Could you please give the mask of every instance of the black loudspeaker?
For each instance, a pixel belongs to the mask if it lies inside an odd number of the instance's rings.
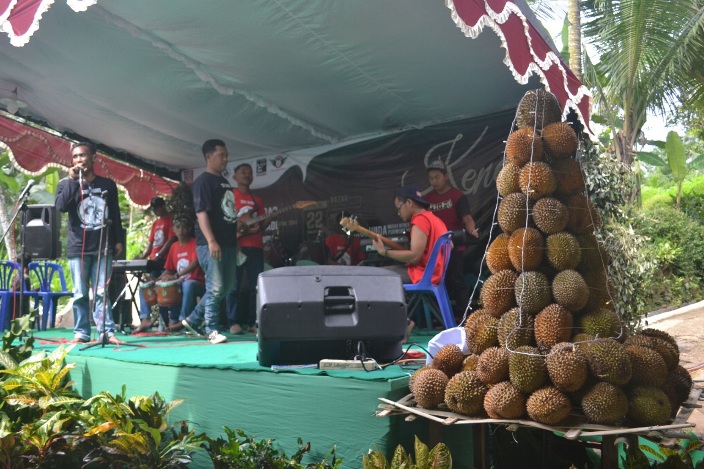
[[[361,354],[380,363],[393,361],[399,357],[407,323],[405,296],[400,276],[388,270],[374,267],[328,266],[310,266],[284,267],[263,272],[259,275],[257,287],[258,361],[261,366],[317,363],[322,359],[352,359]]]
[[[31,256],[32,260],[42,260],[55,259],[60,256],[61,252],[59,232],[60,230],[60,218],[57,210],[54,205],[28,205],[23,225],[25,252],[27,255]]]

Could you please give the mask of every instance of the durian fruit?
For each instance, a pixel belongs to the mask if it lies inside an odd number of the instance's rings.
[[[531,225],[529,215],[533,205],[533,201],[527,201],[527,197],[522,193],[511,193],[502,199],[499,205],[497,216],[497,221],[503,232],[510,235],[514,230]]]
[[[496,184],[498,192],[502,197],[511,193],[520,192],[519,178],[520,168],[518,165],[511,163],[506,163],[497,176],[496,180]]]
[[[519,185],[522,193],[526,195],[532,200],[537,200],[550,195],[556,190],[556,180],[549,165],[542,162],[531,162],[526,164],[521,168],[519,176]]]
[[[581,258],[581,251],[579,243],[573,235],[567,232],[563,231],[549,235],[546,241],[546,256],[548,261],[552,267],[559,271],[566,270],[572,270],[576,268]]]
[[[535,337],[538,348],[542,351],[546,352],[559,342],[567,342],[571,338],[572,334],[574,320],[572,314],[565,308],[555,303],[553,303],[541,310],[535,317]]]
[[[526,411],[526,397],[509,381],[503,381],[490,388],[485,397],[484,402],[484,409],[491,418],[498,419],[516,419],[522,417]]]
[[[590,200],[585,196],[580,193],[569,198],[566,203],[569,216],[569,220],[567,226],[568,230],[575,234],[589,234],[601,226],[601,218],[598,212]]]
[[[417,370],[412,374],[411,375],[409,379],[409,389],[413,394],[414,392],[414,384],[417,377],[421,375],[424,371],[431,368],[429,365],[425,365]]]
[[[498,346],[494,346],[483,351],[480,356],[475,371],[479,379],[486,384],[495,384],[501,381],[508,379],[508,370],[509,352],[505,348]]]
[[[565,229],[569,220],[569,215],[566,206],[556,198],[548,197],[544,197],[537,201],[534,206],[532,214],[534,223],[540,231],[548,235],[559,232]]]
[[[482,287],[480,294],[480,298],[484,309],[493,316],[498,317],[516,305],[515,299],[509,294],[512,289],[517,278],[519,275],[511,270],[503,270],[494,274],[487,278]]]
[[[497,327],[497,337],[499,346],[507,348],[509,351],[514,350],[518,347],[524,345],[534,345],[534,318],[527,311],[522,311],[518,308],[513,308],[500,317]]]
[[[443,371],[450,379],[461,370],[465,356],[461,350],[460,347],[455,344],[447,344],[440,348],[433,358],[430,365],[432,367]]]
[[[630,385],[650,385],[658,387],[664,385],[668,375],[668,371],[662,356],[654,350],[649,348],[635,345],[626,345],[625,349],[629,356],[632,366],[633,374]]]
[[[521,167],[530,161],[538,161],[542,160],[543,154],[543,144],[539,136],[534,132],[532,128],[523,128],[515,131],[510,134],[506,142],[505,156],[507,162],[515,165]]]
[[[625,417],[628,411],[628,399],[625,393],[618,387],[605,382],[598,382],[588,389],[584,394],[581,401],[582,411],[590,422],[598,424],[609,425],[615,425],[620,423]]]
[[[626,384],[631,380],[633,371],[630,358],[623,345],[612,339],[607,338],[603,339],[597,339],[589,343],[589,346],[585,348],[585,352],[591,375],[598,379],[617,386],[622,386]]]
[[[593,234],[584,234],[576,236],[577,241],[579,242],[582,253],[580,261],[576,269],[582,272],[586,272],[603,271],[610,261],[606,250]]]
[[[520,274],[516,279],[514,288],[515,294],[516,304],[524,311],[532,314],[537,313],[552,302],[551,287],[547,278],[543,273],[536,271],[528,271]]]
[[[518,272],[531,270],[535,270],[542,264],[545,247],[545,242],[542,234],[536,228],[519,228],[511,234],[507,247],[508,254],[512,265]]]
[[[417,405],[423,408],[430,409],[437,407],[444,399],[445,389],[449,381],[448,377],[440,370],[432,368],[425,368],[420,374],[417,370],[418,376],[414,379],[413,392]]]
[[[661,390],[654,386],[644,385],[630,387],[627,393],[629,404],[629,409],[627,415],[636,425],[649,426],[664,425],[669,421],[672,409],[667,395]]]
[[[654,350],[660,354],[664,360],[668,370],[672,370],[676,368],[679,363],[679,351],[677,347],[670,342],[659,337],[648,336],[639,333],[627,338],[624,345],[638,345],[650,348]]]
[[[581,332],[578,333],[577,333],[571,338],[571,342],[572,342],[576,344],[579,343],[579,345],[588,345],[589,341],[593,341],[596,337],[593,335]]]
[[[570,125],[565,122],[557,122],[547,126],[542,129],[542,136],[545,153],[553,159],[558,159],[570,157],[576,152],[578,143],[576,134]]]
[[[521,346],[509,354],[509,379],[514,386],[520,391],[524,393],[529,394],[543,386],[546,381],[548,376],[545,358],[536,347],[526,346]]]
[[[574,392],[578,390],[586,383],[588,376],[588,366],[586,357],[581,348],[570,343],[559,343],[554,346],[546,358],[546,365],[551,382],[559,389],[565,392]]]
[[[639,331],[640,335],[659,338],[668,342],[674,346],[679,355],[679,347],[674,337],[665,331],[660,330],[652,328],[645,328]]]
[[[563,270],[554,277],[552,284],[552,296],[556,302],[569,310],[574,312],[583,309],[587,303],[589,296],[589,290],[587,285],[582,276],[577,272],[573,270]]]
[[[476,372],[472,371],[464,371],[451,378],[446,386],[444,400],[449,409],[457,413],[470,416],[479,416],[484,414],[483,403],[488,388],[477,376]]]
[[[497,328],[498,320],[497,318],[487,314],[480,319],[472,322],[468,321],[465,324],[466,343],[471,353],[479,355],[488,348],[498,345],[497,334]]]
[[[580,315],[577,320],[577,324],[581,331],[588,334],[602,338],[616,338],[622,335],[622,325],[621,320],[617,312],[613,309],[604,307]]]
[[[495,274],[500,271],[513,268],[508,252],[507,248],[510,236],[505,233],[501,233],[490,245],[487,251],[486,260],[487,265],[492,274]]]
[[[613,296],[615,295],[612,282],[607,277],[605,269],[597,271],[580,272],[589,289],[589,299],[585,307],[585,311],[593,311],[602,308],[613,309]]]
[[[475,371],[477,363],[478,363],[479,355],[477,354],[471,354],[467,356],[466,356],[463,362],[462,369],[461,371]]]
[[[684,403],[689,397],[689,396],[693,382],[690,374],[682,365],[678,365],[677,367],[668,373],[666,380],[661,389],[666,393],[671,404],[672,410],[671,415],[674,417],[683,402]]]
[[[532,129],[541,129],[550,124],[561,121],[562,117],[561,107],[555,95],[542,89],[535,89],[527,92],[519,102],[516,113],[516,124],[518,128],[528,127]]]
[[[570,400],[565,394],[553,386],[547,386],[534,391],[529,397],[526,404],[527,412],[531,419],[537,422],[549,425],[555,425],[565,420],[570,414],[572,407]]]
[[[568,196],[584,192],[585,186],[584,177],[579,163],[573,159],[569,158],[561,158],[550,162],[557,184],[556,195]]]

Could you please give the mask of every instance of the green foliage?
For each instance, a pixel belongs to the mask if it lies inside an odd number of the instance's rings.
[[[586,187],[590,198],[605,219],[621,220],[625,217],[624,209],[634,188],[635,180],[634,175],[630,168],[619,161],[613,153],[600,151],[598,147],[587,144],[580,160],[583,169]]]
[[[680,439],[676,447],[671,448],[651,443],[631,444],[627,445],[624,455],[621,459],[621,467],[629,469],[648,469],[652,468],[667,469],[700,469],[704,468],[704,459],[695,464],[693,456],[695,452],[700,452],[704,444],[693,432],[689,432],[692,438],[686,438]]]
[[[363,469],[448,469],[452,468],[452,458],[448,448],[442,443],[438,443],[431,451],[416,435],[414,447],[416,460],[414,464],[412,456],[406,452],[404,448],[400,445],[395,449],[391,462],[387,460],[380,450],[371,451],[363,457]]]

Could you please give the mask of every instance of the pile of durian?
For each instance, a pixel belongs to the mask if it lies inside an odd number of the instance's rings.
[[[471,314],[464,324],[467,346],[472,355],[465,356],[458,345],[447,345],[438,351],[430,365],[415,371],[408,384],[418,406],[429,409],[444,407],[462,415],[500,419],[530,419],[548,425],[557,425],[571,419],[606,425],[650,426],[667,424],[688,397],[693,380],[680,363],[677,342],[667,333],[649,328],[629,336],[613,304],[611,288],[606,271],[607,254],[594,235],[602,220],[587,196],[580,164],[574,159],[579,141],[571,126],[561,121],[561,109],[555,96],[543,90],[532,90],[525,94],[517,109],[516,122],[518,128],[507,139],[504,165],[496,180],[500,199],[496,219],[502,232],[489,246],[485,260],[492,275],[484,283],[480,296],[482,308]]]

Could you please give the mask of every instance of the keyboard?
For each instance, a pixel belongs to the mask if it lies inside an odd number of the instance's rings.
[[[155,270],[159,270],[161,267],[158,263],[152,260],[140,259],[135,260],[117,260],[113,261],[112,267],[114,272],[146,272]]]

